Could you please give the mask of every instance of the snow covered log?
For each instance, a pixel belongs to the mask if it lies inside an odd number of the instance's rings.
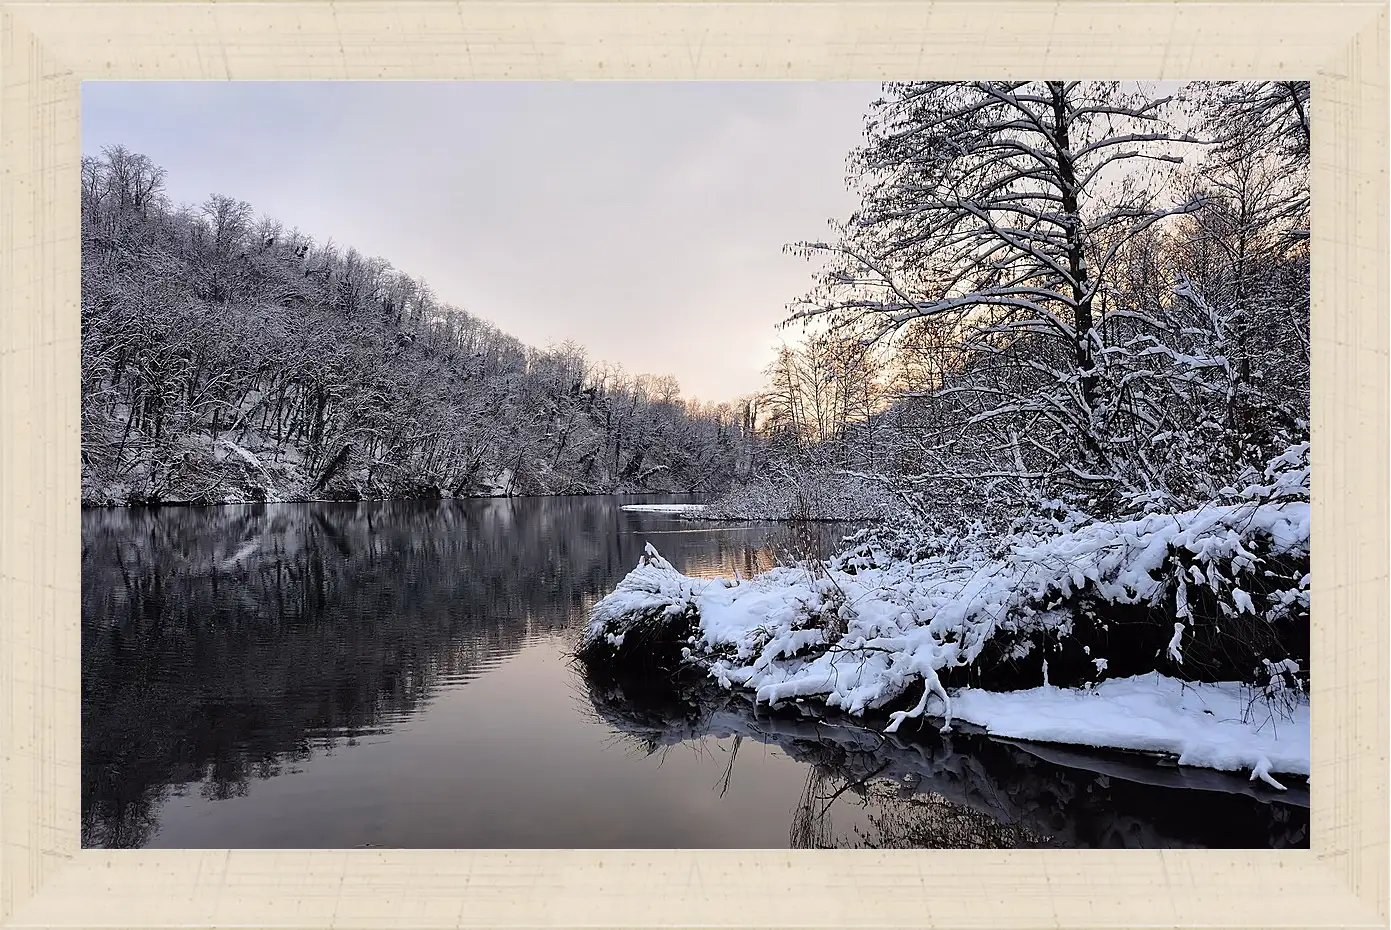
[[[681,575],[648,543],[638,566],[623,579],[614,591],[591,609],[591,625],[577,656],[588,666],[614,664],[630,672],[658,672],[675,670],[683,660],[684,643],[693,633],[699,621],[696,593],[706,582]]]

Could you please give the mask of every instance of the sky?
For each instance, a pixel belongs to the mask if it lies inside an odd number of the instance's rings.
[[[429,283],[437,295],[538,348],[573,339],[594,359],[618,363],[629,373],[674,374],[685,396],[720,402],[759,390],[774,348],[797,331],[777,329],[790,303],[810,289],[814,265],[781,251],[786,243],[824,237],[830,219],[845,219],[856,204],[845,184],[845,157],[862,139],[863,119],[879,85],[841,82],[675,83],[540,82],[85,82],[82,100],[82,145],[86,155],[118,143],[167,169],[166,192],[175,203],[198,204],[215,192],[248,201],[256,211],[324,240],[383,258]]]

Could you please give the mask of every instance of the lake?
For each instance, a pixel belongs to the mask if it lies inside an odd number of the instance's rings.
[[[86,510],[82,516],[82,842],[86,847],[263,848],[673,848],[1121,846],[1308,847],[1308,788],[1300,782],[1284,796],[1235,776],[1160,765],[1150,759],[923,730],[889,737],[845,720],[774,715],[730,694],[586,681],[569,659],[590,607],[634,567],[647,541],[688,575],[753,575],[782,559],[830,552],[848,526],[706,523],[620,509],[623,504],[691,501],[680,495],[610,496]]]

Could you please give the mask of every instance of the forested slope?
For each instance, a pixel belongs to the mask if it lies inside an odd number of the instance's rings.
[[[672,377],[630,376],[616,367],[593,363],[573,344],[543,350],[525,346],[486,321],[437,299],[427,284],[375,259],[312,238],[254,213],[248,204],[219,194],[198,207],[174,207],[163,194],[164,172],[146,157],[115,147],[82,163],[82,496],[84,504],[606,492],[626,490],[719,490],[746,461],[747,416],[731,405],[703,406],[683,400]]]

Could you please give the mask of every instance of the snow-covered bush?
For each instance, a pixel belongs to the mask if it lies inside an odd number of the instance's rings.
[[[899,512],[901,506],[882,480],[814,468],[787,468],[779,477],[758,479],[742,485],[737,485],[715,500],[700,515],[700,519],[731,520],[831,521],[880,520]]]

